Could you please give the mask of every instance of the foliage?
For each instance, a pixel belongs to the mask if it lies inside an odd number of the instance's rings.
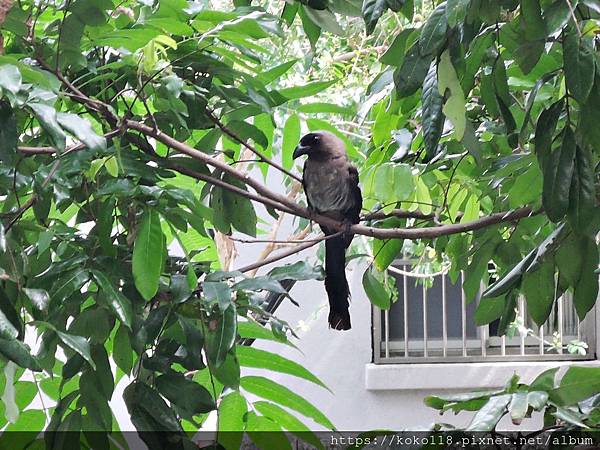
[[[516,293],[527,294],[528,309],[538,324],[546,320],[560,294],[572,289],[578,314],[582,319],[595,303],[598,292],[598,248],[594,238],[600,227],[597,193],[600,140],[595,119],[600,115],[599,2],[558,0],[340,1],[311,0],[276,4],[242,1],[217,6],[181,0],[141,1],[69,0],[65,2],[16,2],[3,23],[4,53],[0,58],[0,194],[2,198],[0,238],[0,350],[5,360],[4,416],[17,428],[23,419],[50,430],[111,430],[116,424],[108,406],[116,382],[126,373],[132,380],[124,395],[132,420],[139,430],[163,428],[182,438],[183,430],[196,429],[219,404],[219,430],[305,430],[290,409],[330,429],[334,425],[306,400],[261,376],[240,377],[240,364],[273,370],[323,384],[298,363],[243,347],[244,339],[263,338],[288,343],[288,326],[264,310],[264,293],[286,294],[282,281],[318,278],[322,272],[306,265],[283,266],[264,276],[252,276],[264,261],[232,271],[230,235],[258,236],[290,214],[302,236],[309,219],[341,230],[344,225],[311,213],[296,199],[298,186],[291,154],[303,130],[327,129],[341,136],[359,172],[365,205],[364,223],[351,228],[361,238],[353,251],[374,261],[362,277],[367,294],[378,307],[390,307],[398,292],[384,272],[397,255],[419,256],[421,265],[450,264],[453,281],[464,270],[468,301],[475,299],[481,283],[489,285],[488,264],[492,262],[497,276],[479,304],[478,320],[511,323]],[[16,403],[14,389],[39,388],[56,402],[48,422],[43,413]],[[264,397],[249,409],[245,391]],[[291,249],[290,254],[319,243],[320,237]],[[60,446],[54,435],[46,434],[49,446]],[[151,447],[165,444],[145,434]],[[235,442],[221,442],[226,448],[237,448]],[[509,398],[495,396],[499,406]]]
[[[508,416],[514,425],[520,425],[523,420],[530,417],[537,411],[543,414],[544,429],[552,430],[561,425],[561,430],[566,430],[598,428],[600,417],[598,383],[600,372],[598,368],[573,366],[568,368],[560,380],[556,380],[558,368],[549,369],[537,376],[531,384],[522,383],[516,374],[510,379],[504,389],[438,396],[429,396],[424,400],[427,405],[442,412],[452,411],[456,414],[462,411],[476,412],[471,421],[463,430],[468,431],[493,431],[503,417]],[[440,431],[453,429],[449,424],[439,425]]]

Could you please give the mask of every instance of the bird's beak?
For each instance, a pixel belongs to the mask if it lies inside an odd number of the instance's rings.
[[[309,150],[310,150],[310,146],[308,146],[298,145],[295,149],[293,153],[293,159],[295,159],[299,157],[300,156],[308,154]]]

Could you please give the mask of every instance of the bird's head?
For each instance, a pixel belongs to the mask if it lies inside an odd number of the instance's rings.
[[[307,134],[303,136],[294,151],[293,156],[294,159],[304,155],[315,158],[324,158],[332,156],[345,155],[345,144],[341,139],[332,133],[327,131],[315,131]]]

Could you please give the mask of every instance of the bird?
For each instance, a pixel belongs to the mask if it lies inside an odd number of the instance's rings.
[[[360,214],[362,207],[362,196],[359,184],[359,175],[357,169],[349,162],[344,141],[329,131],[314,131],[303,136],[293,152],[293,160],[306,154],[302,177],[302,184],[306,197],[309,210],[344,223],[349,229],[351,224],[357,224],[360,220]],[[345,271],[345,253],[353,238],[353,234],[348,231],[338,234],[336,230],[320,224],[320,226],[325,235],[330,237],[325,240],[325,285],[330,307],[328,318],[329,327],[335,330],[351,330],[349,307],[350,293]]]

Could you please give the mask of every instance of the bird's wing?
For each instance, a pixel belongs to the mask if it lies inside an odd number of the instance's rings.
[[[350,191],[352,198],[352,206],[348,212],[348,219],[350,219],[352,223],[358,223],[360,220],[360,215],[362,208],[362,196],[361,191],[359,185],[359,178],[357,168],[349,164],[348,171],[349,174],[348,181],[350,187]]]
[[[313,207],[310,202],[308,193],[307,188],[306,176],[307,170],[307,163],[305,162],[303,170],[302,181],[302,187],[305,193],[307,204],[309,210],[313,210]]]

